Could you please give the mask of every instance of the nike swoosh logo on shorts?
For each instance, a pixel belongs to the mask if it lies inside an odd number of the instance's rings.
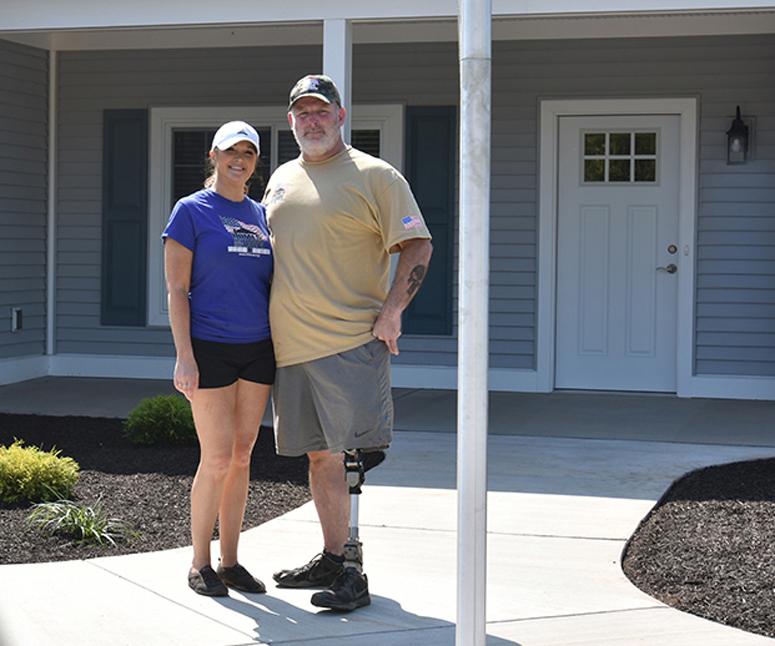
[[[372,429],[367,429],[362,431],[354,433],[354,437],[358,438],[363,436],[369,433]]]

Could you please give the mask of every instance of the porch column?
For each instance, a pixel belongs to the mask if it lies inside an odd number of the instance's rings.
[[[323,73],[331,77],[336,84],[340,92],[343,106],[347,109],[348,114],[342,129],[343,138],[346,143],[350,143],[350,129],[352,57],[352,22],[345,19],[330,19],[324,21],[323,54]]]
[[[55,317],[56,295],[56,228],[57,130],[57,51],[52,47],[49,52],[48,87],[48,136],[47,141],[48,155],[47,200],[47,256],[46,283],[47,287],[46,310],[46,355],[55,355]]]
[[[457,466],[458,510],[457,527],[457,585],[456,646],[486,646],[486,563],[488,387],[488,338],[490,190],[491,54],[491,0],[459,0],[459,37],[461,124],[460,144],[459,303],[458,321]]]

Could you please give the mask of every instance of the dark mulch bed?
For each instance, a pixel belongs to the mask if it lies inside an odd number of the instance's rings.
[[[775,458],[709,467],[689,473],[675,482],[641,524],[625,548],[623,559],[623,571],[637,587],[670,606],[754,633],[775,637]]]
[[[0,414],[0,444],[8,445],[16,438],[25,440],[25,444],[60,449],[63,455],[74,458],[81,466],[81,475],[73,496],[74,500],[92,505],[100,498],[102,508],[110,515],[125,521],[140,534],[128,543],[120,543],[116,546],[82,544],[41,534],[25,525],[30,506],[9,505],[0,501],[0,563],[23,563],[84,558],[158,550],[190,545],[189,494],[199,455],[198,447],[137,447],[123,437],[121,419]],[[309,501],[306,458],[283,458],[275,455],[271,428],[260,432],[251,463],[251,479],[244,528],[253,527]]]

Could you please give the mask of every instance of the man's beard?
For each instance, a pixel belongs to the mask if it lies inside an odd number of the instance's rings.
[[[294,137],[302,153],[314,157],[318,157],[323,155],[334,148],[338,140],[339,132],[339,128],[335,127],[328,133],[324,132],[324,137],[314,140],[308,139],[301,135],[297,134],[296,129],[293,129]]]

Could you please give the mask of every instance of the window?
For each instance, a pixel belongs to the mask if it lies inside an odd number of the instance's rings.
[[[194,128],[196,129],[172,128],[172,188],[169,209],[171,210],[177,200],[198,190],[202,187],[208,171],[208,155],[215,129]],[[261,151],[254,178],[250,184],[248,194],[257,201],[261,200],[271,173],[270,163],[265,161],[272,158],[272,145],[271,128],[258,128]],[[354,147],[376,157],[380,157],[381,129],[356,129],[351,131],[351,142]],[[298,156],[299,149],[290,130],[278,130],[277,135],[278,150],[277,166]]]
[[[172,190],[169,206],[170,210],[179,199],[201,188],[207,173],[208,165],[208,155],[215,129],[198,128],[194,129],[174,128],[172,132]],[[270,174],[270,167],[266,160],[271,158],[271,130],[266,128],[258,128],[260,143],[261,155],[258,161],[254,179],[250,182],[249,195],[260,202]]]
[[[207,156],[214,131],[225,121],[241,119],[257,127],[261,143],[261,156],[256,176],[248,193],[255,199],[260,200],[272,171],[281,164],[298,156],[299,150],[287,123],[285,106],[269,108],[230,107],[218,108],[155,108],[150,111],[149,218],[148,325],[169,325],[163,266],[163,247],[159,239],[172,207],[179,198],[201,188],[205,179]],[[378,106],[353,106],[351,139],[353,146],[370,154],[381,157],[401,171],[403,156],[403,106],[396,105]]]
[[[657,132],[629,132],[613,131],[609,132],[583,132],[583,182],[589,184],[617,184],[630,183],[641,184],[657,182],[657,151],[658,139]]]

